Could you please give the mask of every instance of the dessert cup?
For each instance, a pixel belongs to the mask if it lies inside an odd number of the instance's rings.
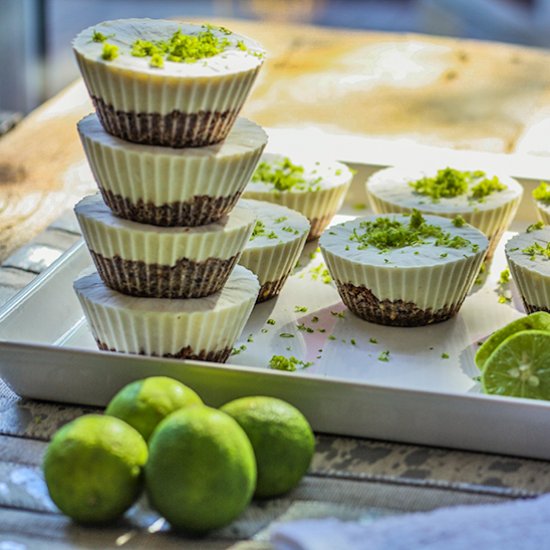
[[[256,220],[254,213],[245,208],[237,207],[231,213],[215,223],[197,227],[161,227],[137,223],[115,216],[102,201],[99,195],[85,197],[74,208],[85,240],[101,278],[112,289],[134,296],[165,298],[196,298],[215,293],[223,287],[249,239]]]
[[[266,202],[247,199],[241,199],[238,204],[239,208],[244,208],[253,213],[257,218],[256,226],[240,258],[239,263],[257,275],[261,286],[257,302],[265,301],[278,295],[297,262],[302,251],[309,233],[310,225],[306,217],[295,211],[285,207]]]
[[[111,135],[104,130],[96,115],[92,114],[81,120],[77,127],[91,168],[105,203],[119,216],[141,223],[166,226],[192,226],[208,224],[221,218],[233,208],[249,179],[267,142],[267,135],[259,126],[240,117],[223,143],[197,148],[178,149],[130,143]]]
[[[99,118],[107,131],[127,141],[174,147],[205,146],[225,139],[252,87],[263,61],[264,51],[257,42],[221,27],[156,19],[123,19],[99,23],[80,32],[72,43],[78,65]]]
[[[118,292],[105,285],[97,273],[75,280],[74,287],[98,346],[101,350],[182,359],[196,359],[208,361],[225,362],[231,353],[233,345],[239,336],[255,304],[259,288],[256,276],[241,266],[237,266],[231,274],[225,286],[215,294],[198,299],[173,300],[133,297]]]
[[[346,306],[359,317],[374,323],[397,326],[420,326],[447,320],[458,312],[477,275],[488,245],[487,238],[477,229],[464,223],[457,227],[453,220],[437,216],[422,216],[417,211],[411,215],[403,214],[392,214],[383,217],[371,216],[356,219],[333,226],[323,234],[320,240],[320,247],[329,271]]]

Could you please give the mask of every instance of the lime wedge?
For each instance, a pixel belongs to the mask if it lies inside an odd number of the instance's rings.
[[[483,344],[477,351],[475,358],[475,362],[480,371],[483,371],[486,362],[490,355],[497,349],[500,344],[510,336],[518,332],[526,330],[535,330],[550,331],[550,314],[545,311],[536,312],[512,322],[493,333]]]
[[[484,392],[490,394],[550,400],[550,332],[537,330],[525,330],[509,336],[489,357],[486,361],[481,380]]]

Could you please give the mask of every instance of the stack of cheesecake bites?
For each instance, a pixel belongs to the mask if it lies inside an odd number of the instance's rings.
[[[129,353],[224,362],[228,357],[257,300],[261,286],[257,276],[237,262],[257,227],[257,210],[251,201],[237,203],[256,166],[268,139],[260,126],[237,116],[263,63],[264,51],[256,42],[220,27],[157,20],[138,19],[105,22],[81,32],[72,45],[96,112],[79,121],[78,130],[89,162],[101,194],[83,198],[74,208],[97,272],[74,281],[74,287],[100,349]],[[302,247],[310,229],[306,219],[296,239]]]

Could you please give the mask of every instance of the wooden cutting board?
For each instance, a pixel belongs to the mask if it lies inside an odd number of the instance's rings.
[[[550,55],[542,51],[506,45],[421,36],[349,31],[288,24],[225,20],[216,22],[260,40],[268,52],[268,58],[243,113],[263,126],[284,127],[315,127],[329,132],[364,134],[376,137],[487,151],[513,152],[520,143],[523,152],[532,148],[543,154],[550,154],[550,143],[546,143],[547,131],[540,131],[550,120]],[[76,122],[92,109],[82,83],[78,81],[25,118],[16,129],[0,139],[0,259],[38,233],[64,209],[71,206],[82,195],[94,189],[75,128]]]

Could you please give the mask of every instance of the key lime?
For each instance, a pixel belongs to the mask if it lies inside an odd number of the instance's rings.
[[[503,341],[513,334],[525,330],[537,330],[550,331],[550,314],[546,312],[536,312],[516,320],[496,331],[489,337],[477,351],[475,358],[475,362],[480,371],[483,371],[485,363],[489,357]]]
[[[314,435],[308,422],[300,411],[288,403],[279,399],[262,396],[256,396],[237,399],[224,405],[221,409],[235,419],[248,435],[254,449],[258,472],[258,477],[255,496],[262,498],[277,496],[287,492],[297,485],[307,470],[313,457],[315,445]]]
[[[535,330],[525,330],[509,336],[489,357],[486,361],[481,380],[484,392],[491,394],[538,399],[550,399],[550,332]]]
[[[168,377],[160,376],[155,376],[133,382],[121,389],[113,398],[108,405],[105,412],[108,415],[117,417],[123,420],[140,432],[143,437],[147,442],[158,423],[171,413],[181,408],[192,405],[202,404],[202,400],[193,390],[176,380]]]
[[[220,411],[204,406],[183,408],[173,413],[160,423],[149,441],[149,459],[146,466],[146,489],[152,506],[169,521],[174,528],[197,532],[203,532],[224,526],[237,518],[250,502],[256,482],[256,466],[252,447],[245,433],[231,417]]]
[[[147,460],[147,445],[139,433],[130,426],[117,418],[93,414],[80,417],[61,428],[54,436],[46,451],[43,464],[44,475],[50,496],[63,513],[80,523],[87,524],[101,524],[115,520],[131,506],[140,494],[143,483],[143,468]]]

